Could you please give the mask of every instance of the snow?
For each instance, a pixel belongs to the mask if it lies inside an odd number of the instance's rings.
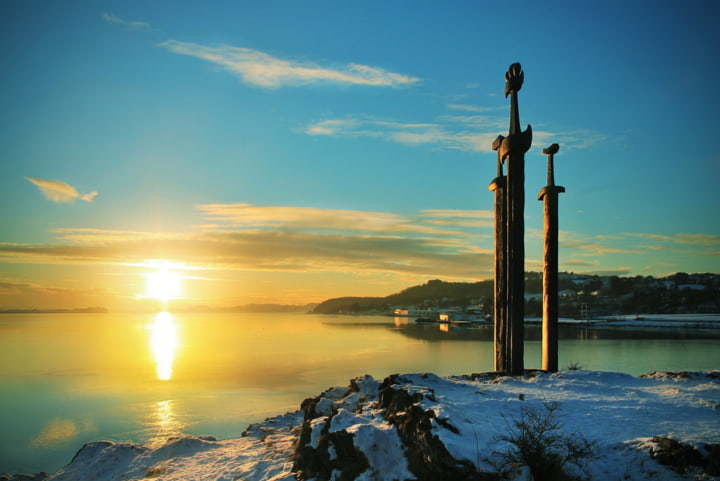
[[[685,475],[657,463],[648,453],[658,446],[650,439],[658,434],[700,447],[707,443],[720,443],[720,371],[696,373],[652,373],[644,377],[634,377],[627,374],[576,370],[552,374],[539,372],[520,377],[498,376],[491,374],[442,378],[432,374],[403,374],[387,389],[402,389],[418,395],[420,408],[433,411],[432,430],[455,459],[468,461],[481,470],[492,471],[500,453],[506,451],[507,445],[497,437],[508,432],[510,420],[518,418],[523,408],[542,408],[549,403],[557,403],[559,418],[566,433],[582,433],[588,441],[597,441],[598,457],[586,465],[590,479],[615,480],[645,480],[720,479],[698,472]],[[299,439],[304,413],[299,411],[267,419],[252,426],[238,439],[219,441],[211,437],[177,437],[158,447],[98,442],[84,446],[69,464],[50,477],[52,481],[88,480],[99,481],[139,480],[149,478],[160,480],[293,480],[293,453]],[[321,429],[329,421],[330,432],[344,430],[352,435],[354,446],[365,455],[371,467],[354,479],[388,481],[414,478],[404,454],[404,447],[396,427],[384,419],[378,398],[380,383],[368,376],[353,380],[353,389],[333,388],[320,395],[311,424],[312,436],[311,445],[317,448]],[[512,479],[525,479],[527,471],[519,470]]]
[[[589,322],[595,327],[631,327],[646,328],[650,327],[659,328],[691,328],[720,329],[720,314],[644,314],[638,315],[609,316],[604,319],[596,319]]]

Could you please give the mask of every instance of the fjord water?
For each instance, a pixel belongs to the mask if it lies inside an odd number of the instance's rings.
[[[402,318],[364,316],[360,317],[283,314],[7,314],[0,316],[0,472],[54,471],[68,462],[83,443],[100,440],[154,444],[180,434],[211,435],[221,439],[239,436],[249,423],[299,408],[300,401],[333,386],[346,385],[351,378],[367,373],[379,379],[396,372],[434,372],[442,376],[493,370],[492,327],[461,328],[433,325],[419,325]],[[559,355],[561,368],[576,362],[586,369],[624,372],[635,375],[654,370],[700,370],[720,368],[720,333],[688,329],[635,331],[562,328]],[[531,368],[540,365],[540,348],[538,328],[526,329],[525,366]]]

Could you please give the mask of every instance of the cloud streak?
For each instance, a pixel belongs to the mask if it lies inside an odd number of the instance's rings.
[[[465,229],[469,227],[484,228],[493,226],[493,213],[489,211],[471,210],[425,210],[408,215],[394,213],[290,206],[259,206],[246,203],[235,203],[231,204],[208,204],[196,206],[204,217],[213,222],[216,228],[251,229],[275,229],[310,232],[329,232],[398,235],[431,235],[441,237],[466,237],[468,233]]]
[[[340,67],[322,66],[315,63],[282,59],[254,49],[224,45],[213,47],[168,39],[159,46],[174,53],[199,58],[220,66],[237,76],[247,85],[266,88],[277,88],[285,86],[298,86],[327,83],[384,87],[399,87],[411,85],[420,82],[419,78],[387,71],[379,68],[353,63]]]
[[[476,229],[487,231],[488,211],[429,210],[403,215],[392,213],[285,206],[260,206],[244,203],[202,205],[198,207],[203,216],[213,223],[211,228],[204,227],[198,232],[152,233],[94,229],[56,229],[58,244],[49,245],[29,244],[0,244],[0,261],[20,263],[51,264],[93,264],[124,265],[141,263],[149,259],[174,259],[193,266],[215,269],[302,272],[386,273],[401,275],[417,275],[467,280],[491,277],[493,266],[493,250],[478,247]]]
[[[694,259],[694,263],[709,271],[717,270],[717,261],[720,250],[720,236],[703,234],[678,233],[672,235],[645,233],[623,233],[600,236],[588,236],[573,232],[561,231],[560,238],[561,264],[569,268],[573,266],[594,266],[628,262],[644,264],[643,269],[682,269],[682,263],[687,264],[688,259]],[[629,273],[631,269],[622,265],[615,270]]]
[[[352,137],[362,137],[380,139],[412,146],[429,146],[437,148],[476,152],[492,153],[491,146],[498,134],[507,131],[507,117],[483,113],[475,115],[445,115],[437,117],[433,122],[399,122],[358,116],[356,117],[332,118],[311,122],[302,130],[305,134],[313,136]],[[587,130],[562,132],[533,131],[533,144],[536,149],[543,149],[550,141],[560,143],[565,151],[589,149],[608,138],[603,134]],[[480,107],[449,105],[448,108],[473,112],[490,112],[489,108],[484,110]]]
[[[147,31],[152,29],[149,23],[140,21],[126,21],[113,14],[109,13],[103,13],[102,19],[112,24],[118,25],[131,30]]]
[[[403,214],[399,213],[289,206],[263,206],[246,203],[205,204],[195,206],[207,223],[185,232],[151,232],[95,229],[55,229],[56,242],[52,244],[0,243],[0,262],[6,263],[87,265],[94,264],[133,266],[142,265],[149,259],[168,259],[196,268],[232,271],[263,271],[303,273],[330,272],[361,276],[382,274],[386,275],[464,280],[490,279],[493,275],[494,251],[491,234],[494,223],[492,211],[479,210],[428,209]],[[590,271],[602,265],[606,269],[630,272],[629,263],[649,265],[662,259],[670,269],[675,255],[685,259],[691,256],[707,264],[716,263],[719,241],[718,236],[695,234],[666,235],[627,233],[608,236],[589,236],[574,232],[561,231],[561,269],[581,268]],[[0,291],[17,289],[24,286],[0,285]],[[538,263],[528,258],[528,269],[539,269]]]
[[[129,236],[121,235],[116,239],[109,233],[103,243],[97,243],[97,233],[92,243],[80,244],[81,234],[70,234],[77,242],[71,245],[0,245],[0,258],[7,262],[43,264],[94,264],[123,265],[140,263],[152,258],[179,259],[186,263],[210,269],[301,272],[378,272],[469,279],[486,278],[493,269],[493,253],[469,246],[430,238],[417,238],[397,236],[327,234],[254,230],[189,234],[185,233],[169,234],[161,238],[154,234],[129,240]]]
[[[79,199],[89,203],[93,201],[98,194],[97,190],[86,194],[81,194],[72,186],[62,181],[42,179],[27,177],[25,179],[37,186],[46,198],[57,203],[71,203]]]

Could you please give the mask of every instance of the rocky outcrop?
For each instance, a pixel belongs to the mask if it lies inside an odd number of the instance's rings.
[[[706,444],[696,447],[686,443],[682,443],[672,438],[660,436],[654,436],[651,440],[655,443],[650,450],[650,456],[659,463],[671,467],[677,472],[683,474],[695,469],[698,467],[707,475],[716,476],[720,475],[720,444]]]
[[[432,409],[422,408],[422,401],[427,398],[430,402],[437,402],[431,390],[410,392],[404,387],[405,381],[401,376],[394,375],[385,379],[380,387],[379,406],[385,410],[384,418],[397,429],[404,445],[410,471],[421,481],[488,480],[499,479],[493,474],[479,472],[475,465],[465,460],[457,460],[449,452],[444,444],[433,431],[433,424],[438,424],[457,434],[459,430],[446,419],[438,419]],[[428,374],[424,376],[435,376]]]
[[[720,371],[651,371],[651,372],[638,376],[641,378],[670,379],[704,379],[720,381]]]
[[[44,481],[49,478],[50,474],[43,472],[30,475],[26,474],[16,474],[12,475],[8,474],[4,474],[0,475],[0,481]]]
[[[352,423],[354,413],[362,409],[362,403],[377,399],[377,383],[369,376],[352,380],[349,389],[334,388],[324,392],[320,396],[306,399],[301,406],[304,416],[295,453],[293,470],[300,479],[316,479],[320,481],[332,479],[346,481],[352,480],[372,467],[360,443],[354,443],[357,431],[349,428],[357,427],[359,423]]]
[[[458,431],[448,420],[438,419],[432,409],[423,407],[423,400],[435,402],[431,389],[411,389],[400,375],[392,375],[379,384],[368,376],[353,380],[349,389],[343,392],[338,389],[329,390],[317,397],[306,399],[302,405],[304,418],[294,460],[293,472],[302,480],[353,480],[363,475],[369,478],[388,481],[395,480],[416,479],[420,481],[469,480],[494,480],[498,477],[489,473],[480,473],[472,463],[454,458],[434,431],[439,424],[446,429]]]

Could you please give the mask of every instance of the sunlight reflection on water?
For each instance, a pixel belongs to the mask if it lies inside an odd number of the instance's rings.
[[[147,444],[154,445],[163,445],[168,439],[182,435],[186,424],[182,422],[176,412],[174,400],[165,400],[150,404],[150,423],[149,421],[151,435]]]
[[[151,332],[150,339],[150,343],[151,349],[156,366],[156,371],[158,380],[166,381],[172,379],[173,369],[173,363],[178,345],[177,326],[171,314],[167,312],[161,312],[155,315],[154,321],[149,327]]]

